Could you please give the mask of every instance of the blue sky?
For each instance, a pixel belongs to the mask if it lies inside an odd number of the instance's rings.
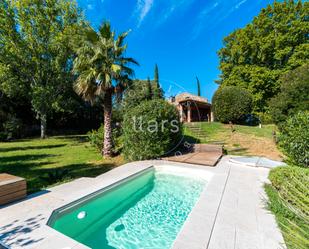
[[[94,27],[98,27],[103,20],[109,20],[116,31],[121,32],[131,29],[132,30],[127,40],[128,44],[127,56],[135,58],[141,65],[135,68],[136,78],[142,79],[153,76],[155,62],[159,67],[161,83],[167,97],[176,94],[181,91],[187,91],[195,94],[197,90],[195,76],[200,78],[202,95],[210,100],[218,86],[213,81],[218,78],[220,73],[218,69],[219,61],[216,53],[222,46],[222,41],[224,37],[234,30],[244,26],[252,20],[254,16],[258,14],[262,8],[273,2],[272,0],[78,0],[79,7],[83,9],[86,17]]]

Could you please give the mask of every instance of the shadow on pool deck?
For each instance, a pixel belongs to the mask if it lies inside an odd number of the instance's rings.
[[[8,247],[12,247],[13,246],[22,248],[25,246],[29,246],[29,245],[38,243],[44,239],[43,234],[42,237],[35,240],[32,239],[27,235],[32,232],[36,229],[40,228],[40,221],[44,219],[41,213],[38,215],[27,219],[23,221],[17,219],[13,222],[4,226],[0,228],[0,242],[4,245]],[[8,242],[13,240],[12,239],[18,237],[20,238],[14,243],[13,243]],[[1,245],[0,243],[0,248],[2,248]]]

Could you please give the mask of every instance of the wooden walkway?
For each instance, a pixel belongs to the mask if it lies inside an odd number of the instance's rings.
[[[223,146],[219,145],[201,144],[194,144],[191,152],[184,154],[170,157],[162,158],[165,160],[170,161],[187,163],[194,164],[209,166],[216,166],[216,165],[222,156],[223,154]]]

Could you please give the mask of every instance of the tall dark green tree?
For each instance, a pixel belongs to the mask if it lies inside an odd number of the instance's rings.
[[[152,87],[151,82],[149,76],[147,79],[147,91],[148,99],[152,99],[153,96],[152,91]]]
[[[197,95],[200,96],[201,96],[201,93],[200,82],[198,78],[199,77],[196,77],[197,83]]]
[[[163,90],[160,85],[159,76],[159,71],[157,63],[155,66],[154,75],[153,88],[152,86],[153,92],[153,97],[156,98],[162,98],[164,97],[164,93]]]
[[[26,0],[14,1],[0,0],[0,89],[8,96],[26,96],[31,102],[33,109],[41,123],[41,137],[45,139],[47,126],[47,118],[53,110],[61,111],[66,101],[63,97],[63,92],[72,88],[73,76],[71,72],[73,54],[71,41],[74,36],[81,28],[83,22],[75,2],[63,0],[48,0],[44,1]]]
[[[253,21],[243,28],[235,31],[224,38],[224,46],[218,53],[220,60],[220,68],[222,73],[218,82],[222,86],[236,85],[246,89],[252,93],[254,100],[254,111],[265,111],[268,101],[280,90],[280,83],[278,80],[282,74],[308,62],[309,58],[309,20],[308,16],[309,10],[309,2],[288,0],[290,1],[276,2],[261,10],[259,15],[255,17]]]

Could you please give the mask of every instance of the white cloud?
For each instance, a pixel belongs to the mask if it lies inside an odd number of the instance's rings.
[[[154,1],[155,0],[137,0],[137,11],[136,11],[138,18],[138,26],[140,26],[144,19],[150,11],[153,5]]]
[[[162,24],[171,16],[177,11],[181,9],[182,10],[186,10],[190,5],[196,1],[197,0],[156,0],[156,6],[158,6],[161,8],[156,8],[155,11],[156,16],[155,17],[155,21],[153,22],[154,26],[158,26]],[[154,0],[137,0],[136,10],[134,11],[133,16],[138,19],[137,20],[137,28],[138,26],[139,28],[143,21],[147,16],[154,8]]]
[[[166,9],[163,13],[162,17],[160,19],[158,24],[162,24],[164,22],[177,10],[178,10],[181,6],[183,10],[184,9],[188,8],[195,0],[173,0],[175,1],[170,1],[172,2],[170,7]]]
[[[87,7],[88,10],[90,10],[94,9],[94,6],[92,4],[88,4]]]
[[[195,26],[193,30],[192,36],[190,41],[195,40],[200,34],[202,30],[206,19],[208,15],[209,14],[213,11],[219,6],[219,2],[216,2],[210,6],[207,5],[198,15],[197,17]]]
[[[242,1],[238,3],[233,7],[236,9],[237,9],[243,4],[247,2],[247,0],[242,0]]]

